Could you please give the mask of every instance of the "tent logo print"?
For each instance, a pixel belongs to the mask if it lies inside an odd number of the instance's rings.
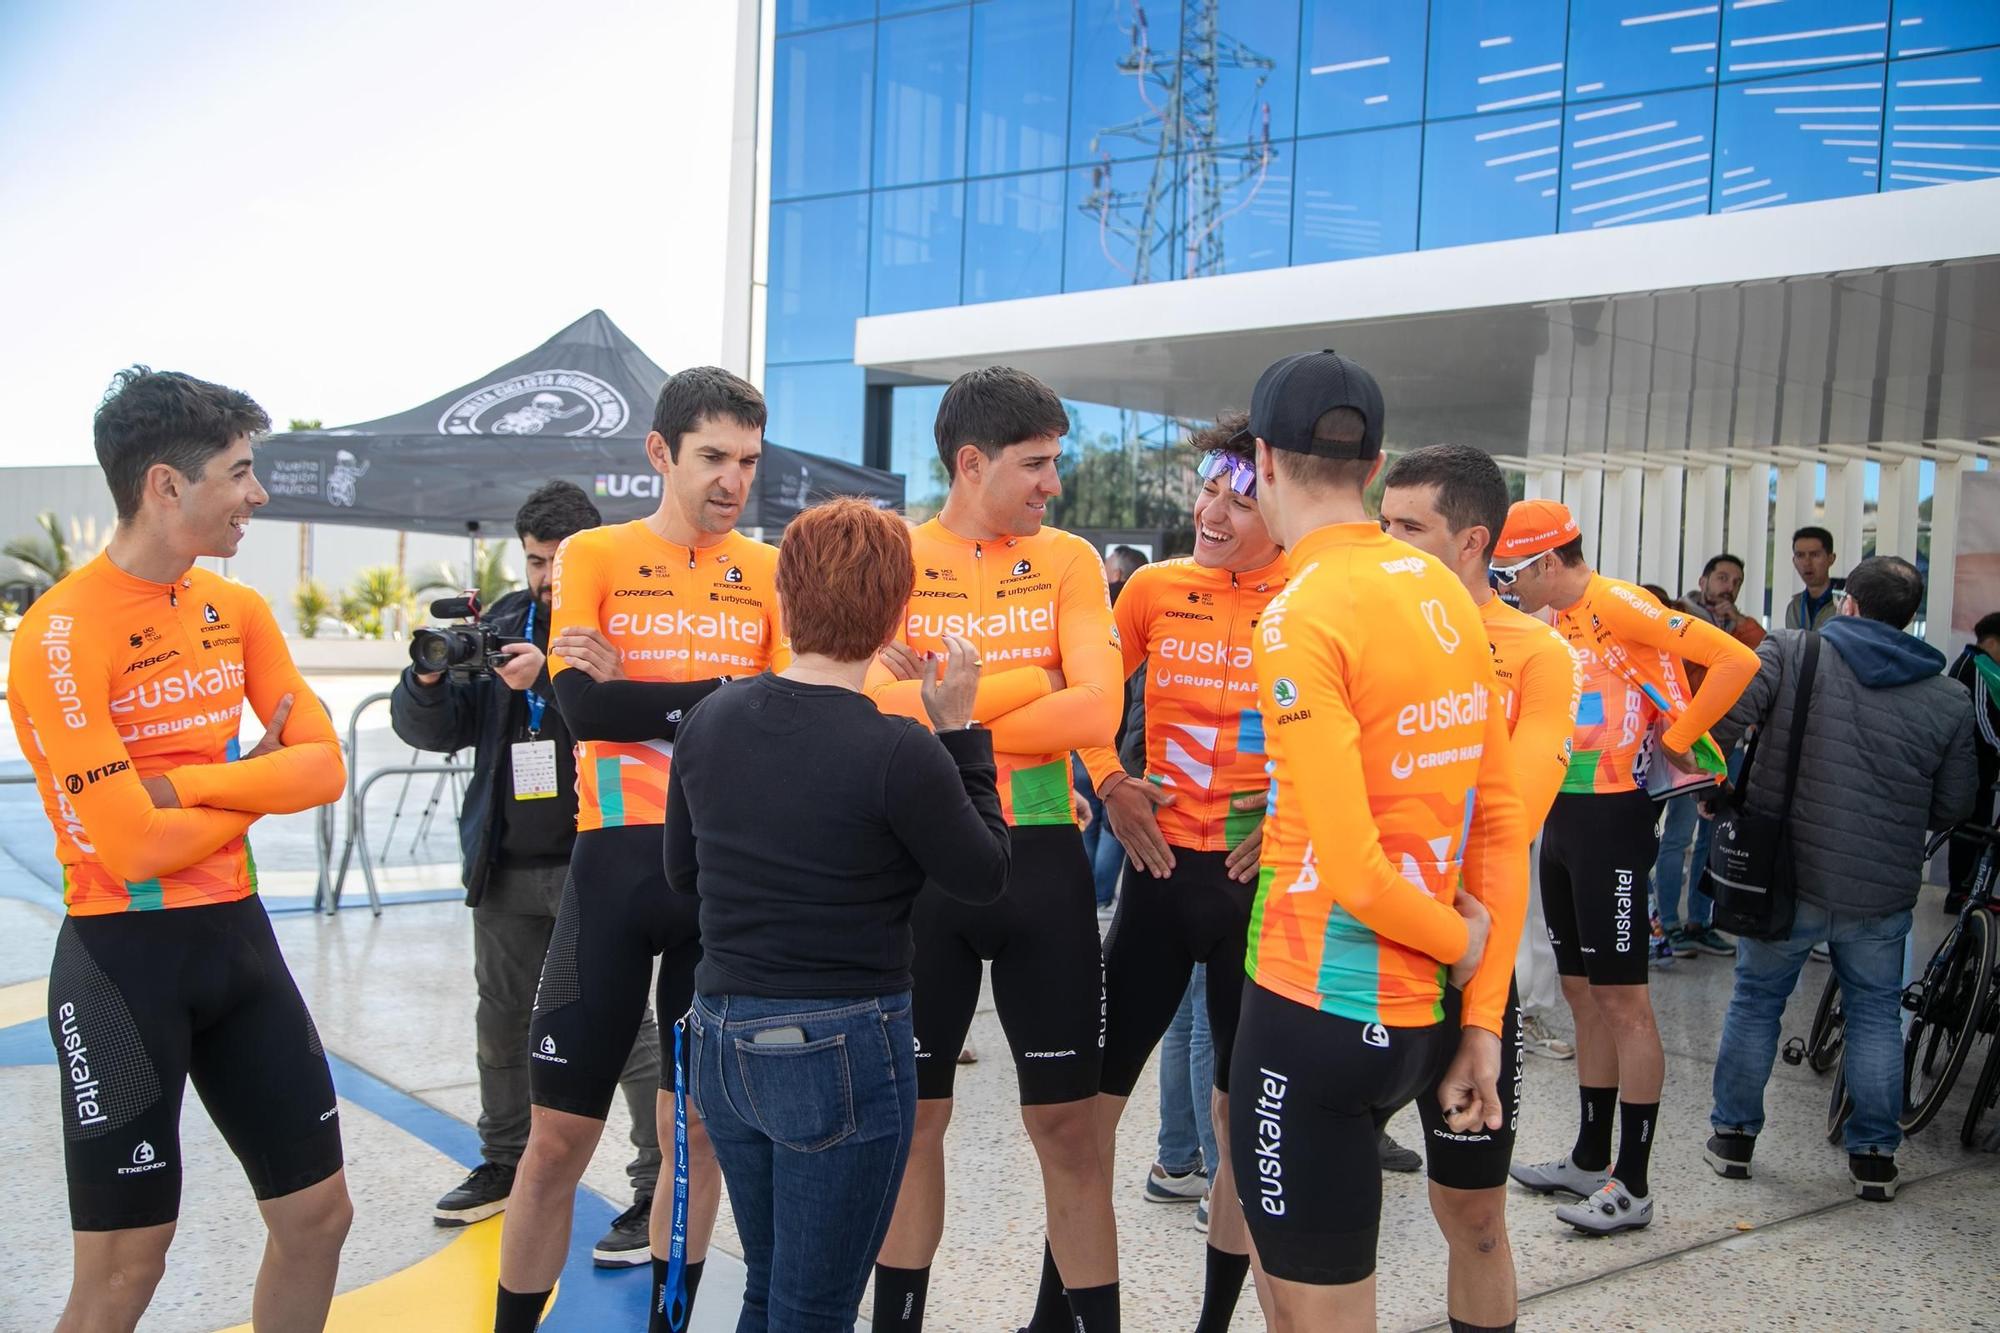
[[[354,507],[357,497],[357,482],[368,471],[369,463],[358,459],[352,452],[343,449],[336,452],[335,462],[325,482],[325,497],[329,505],[341,507]]]
[[[555,369],[521,374],[485,385],[456,399],[440,417],[438,430],[447,435],[514,435],[605,436],[616,434],[631,417],[628,402],[617,388],[593,374],[577,370]]]

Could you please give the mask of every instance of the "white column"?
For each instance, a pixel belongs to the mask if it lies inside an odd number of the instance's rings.
[[[1933,646],[1950,656],[1955,645],[1952,629],[1957,529],[1959,516],[1962,480],[1968,463],[1963,458],[1937,462],[1935,468],[1925,638]]]
[[[1703,566],[1709,557],[1731,548],[1726,535],[1725,515],[1728,471],[1719,465],[1705,465],[1688,471],[1683,520],[1683,546],[1680,591],[1695,588]]]
[[[1775,506],[1774,532],[1777,545],[1774,549],[1773,605],[1781,605],[1800,590],[1802,585],[1789,559],[1788,542],[1793,531],[1804,523],[1810,511],[1810,500],[1816,465],[1787,461],[1780,464]]]
[[[1850,559],[1858,561],[1864,549],[1866,461],[1862,459],[1849,459],[1836,470],[1830,463],[1828,469],[1828,507],[1831,520],[1829,526],[1833,530],[1840,549],[1850,553]],[[1838,480],[1838,496],[1835,492],[1836,476]]]
[[[1535,467],[1527,468],[1524,475],[1524,499],[1561,499],[1565,474],[1560,467]]]
[[[1770,465],[1758,463],[1732,468],[1729,489],[1729,547],[1745,561],[1745,592],[1741,604],[1754,615],[1761,615],[1768,578],[1766,545],[1769,538],[1769,505]]]
[[[1919,459],[1907,458],[1881,464],[1877,519],[1877,554],[1894,555],[1914,561],[1917,551]],[[1853,555],[1843,552],[1837,560],[1835,573],[1840,574],[1853,562]]]
[[[1615,474],[1618,483],[1615,525],[1610,533],[1611,543],[1601,543],[1600,554],[1608,571],[1616,577],[1630,579],[1636,577],[1639,569],[1639,546],[1643,509],[1644,472],[1636,466],[1626,466]]]
[[[1586,563],[1598,565],[1604,473],[1597,464],[1588,464],[1579,471],[1565,473],[1564,484],[1565,503],[1580,525]]]
[[[1676,595],[1685,590],[1679,583],[1681,548],[1683,539],[1682,496],[1686,473],[1682,467],[1666,467],[1647,473],[1644,483],[1644,501],[1645,515],[1639,565],[1642,581],[1660,584]]]

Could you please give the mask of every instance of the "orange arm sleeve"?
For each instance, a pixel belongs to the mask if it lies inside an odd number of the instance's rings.
[[[767,633],[770,637],[770,651],[766,668],[773,673],[781,672],[790,666],[794,659],[794,651],[784,630],[781,607],[773,600],[767,621]]]
[[[1531,833],[1522,798],[1515,786],[1511,748],[1521,742],[1518,725],[1511,741],[1500,709],[1489,712],[1470,827],[1462,861],[1466,889],[1487,908],[1492,920],[1484,954],[1464,990],[1461,1026],[1476,1026],[1502,1036],[1507,998],[1526,915],[1529,886],[1528,849]]]
[[[1113,608],[1113,617],[1126,680],[1142,668],[1147,656],[1147,630],[1152,610],[1148,593],[1152,581],[1135,574]],[[1124,774],[1125,770],[1115,747],[1107,745],[1081,748],[1078,752],[1091,779],[1093,788],[1101,793],[1104,782],[1115,774]]]
[[[567,631],[578,628],[602,630],[598,620],[605,589],[601,570],[593,551],[568,537],[559,546],[551,573],[551,607],[549,637],[551,643]],[[548,653],[547,669],[552,681],[559,672],[574,669],[558,654]]]
[[[1011,754],[1050,754],[1109,744],[1115,738],[1123,707],[1122,651],[1114,644],[1114,630],[1105,577],[1093,551],[1072,559],[1064,570],[1059,595],[1059,638],[1065,687],[990,722],[996,752]]]
[[[1518,715],[1511,736],[1512,766],[1529,836],[1544,823],[1566,775],[1581,689],[1581,666],[1567,646],[1551,633],[1551,645],[1562,651],[1537,653],[1526,662],[1520,689]]]
[[[72,676],[64,684],[73,684],[84,708],[67,712],[47,668],[37,661],[34,670],[22,670],[23,654],[17,651],[9,688],[23,706],[36,742],[46,759],[51,781],[62,785],[101,865],[126,882],[142,882],[191,866],[245,833],[257,817],[251,813],[204,808],[168,810],[156,808],[127,752],[109,712],[110,680],[108,664],[81,634],[72,639]]]
[[[245,600],[244,660],[246,699],[259,718],[268,721],[286,694],[292,697],[292,709],[281,736],[282,748],[259,757],[225,763],[182,766],[165,773],[183,807],[206,807],[266,814],[292,813],[330,803],[340,798],[346,776],[338,735],[319,699],[297,670],[267,604],[255,595]]]
[[[1710,623],[1692,615],[1647,617],[1615,597],[1603,599],[1603,614],[1615,637],[1658,649],[1703,665],[1708,673],[1686,709],[1666,730],[1663,740],[1672,749],[1683,752],[1725,716],[1756,674],[1760,664],[1755,651]],[[1669,622],[1679,620],[1677,628]]]
[[[1455,910],[1404,878],[1382,849],[1378,827],[1365,795],[1366,783],[1360,756],[1360,728],[1347,693],[1345,666],[1331,637],[1316,632],[1288,646],[1286,673],[1299,681],[1301,696],[1320,702],[1286,725],[1285,744],[1293,781],[1279,798],[1302,806],[1311,844],[1317,850],[1319,887],[1372,932],[1450,965],[1462,957],[1469,943],[1465,923]]]

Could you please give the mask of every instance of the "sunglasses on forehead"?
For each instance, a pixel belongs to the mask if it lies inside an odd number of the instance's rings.
[[[1247,498],[1256,498],[1256,474],[1252,464],[1224,450],[1211,450],[1202,456],[1197,465],[1198,476],[1204,482],[1226,477],[1231,490]]]

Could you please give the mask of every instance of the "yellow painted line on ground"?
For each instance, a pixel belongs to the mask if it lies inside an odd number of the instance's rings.
[[[338,1295],[333,1301],[326,1326],[327,1333],[377,1333],[381,1330],[422,1330],[426,1333],[488,1333],[492,1326],[492,1299],[498,1280],[502,1217],[497,1216],[469,1226],[442,1249],[415,1264],[361,1288]],[[221,1333],[252,1333],[252,1326],[246,1322]]]
[[[44,1017],[46,1012],[47,979],[44,977],[0,987],[0,1028],[9,1027],[17,1024]]]

